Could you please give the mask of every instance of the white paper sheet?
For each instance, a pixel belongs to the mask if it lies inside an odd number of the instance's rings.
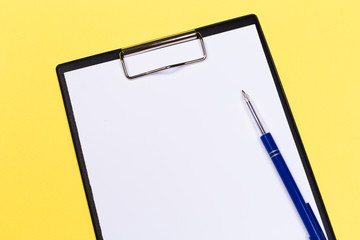
[[[308,239],[308,235],[298,214],[259,138],[259,133],[242,98],[241,89],[247,92],[269,131],[271,131],[306,201],[310,203],[319,220],[319,214],[269,69],[255,25],[245,27],[204,38],[208,56],[205,61],[133,80],[126,79],[119,59],[64,73],[67,85],[103,236],[105,240],[209,240],[268,239],[287,240]],[[168,58],[180,49],[170,47],[155,58]],[[145,63],[154,61],[154,55],[144,54],[142,59],[136,59]],[[132,64],[132,71],[142,71]],[[185,44],[180,51],[187,51]]]

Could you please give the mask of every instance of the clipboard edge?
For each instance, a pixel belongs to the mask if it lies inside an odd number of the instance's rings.
[[[79,134],[78,133],[69,94],[65,79],[64,72],[61,71],[64,69],[56,67],[56,71],[58,76],[61,92],[68,121],[71,135],[74,148],[78,164],[84,190],[86,197],[94,231],[97,240],[103,240],[100,224],[98,216],[95,205],[95,203],[90,183],[84,158],[83,153],[80,142]]]
[[[194,29],[196,31],[200,32],[203,38],[209,36],[232,30],[253,24],[259,24],[258,18],[255,14],[251,14],[220,22]],[[114,50],[78,59],[63,63],[56,66],[56,73],[62,73],[82,68],[102,63],[109,61],[114,60],[120,59],[119,55],[122,49],[123,48],[119,48]]]
[[[336,238],[334,231],[332,226],[323,200],[318,186],[309,160],[304,146],[302,141],[294,118],[288,101],[274,62],[268,45],[258,19],[256,16],[256,26],[261,43],[272,75],[274,80],[275,85],[286,117],[300,157],[308,181],[317,206],[319,210],[319,212],[328,240],[335,240]]]

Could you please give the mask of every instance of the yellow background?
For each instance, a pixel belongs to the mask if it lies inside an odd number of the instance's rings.
[[[0,239],[12,240],[95,239],[64,109],[55,69],[57,64],[191,29],[224,20],[252,13],[258,16],[266,37],[299,129],[333,226],[338,239],[360,240],[359,222],[360,216],[360,163],[359,159],[360,135],[360,83],[359,79],[360,33],[359,1],[309,0],[299,2],[286,0],[228,0],[214,1],[178,0],[125,1],[121,0],[107,1],[72,0],[52,1],[46,0],[24,1],[13,0],[0,2]]]

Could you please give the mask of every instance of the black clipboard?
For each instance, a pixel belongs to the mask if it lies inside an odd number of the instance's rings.
[[[288,103],[267,44],[256,15],[249,15],[238,18],[195,29],[196,36],[205,39],[210,36],[245,27],[254,24],[256,27],[258,34],[272,77],[274,81],[281,104],[284,111],[303,166],[320,214],[328,239],[335,239],[335,236],[314,176],[297,128]],[[115,60],[124,60],[124,49],[115,50],[81,59],[58,65],[56,69],[59,81],[64,103],[70,128],[78,162],[84,187],[97,240],[103,239],[102,233],[93,194],[89,179],[88,173],[86,167],[85,161],[76,121],[74,115],[73,108],[66,81],[65,73],[75,70]],[[124,70],[126,75],[126,65],[123,63]],[[135,48],[128,48],[129,52]],[[157,41],[154,42],[156,47]],[[175,67],[179,65],[173,64]],[[167,68],[157,70],[160,71]],[[204,54],[206,58],[206,52]]]

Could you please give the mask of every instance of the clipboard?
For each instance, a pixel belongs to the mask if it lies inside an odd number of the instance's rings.
[[[203,27],[187,32],[126,48],[116,50],[58,65],[56,69],[94,229],[97,240],[183,239],[307,239],[307,233],[275,169],[262,146],[256,129],[249,116],[241,96],[241,89],[245,89],[253,98],[254,105],[262,114],[265,124],[272,132],[303,195],[311,205],[328,239],[336,239],[298,131],[259,22],[254,14]]]

